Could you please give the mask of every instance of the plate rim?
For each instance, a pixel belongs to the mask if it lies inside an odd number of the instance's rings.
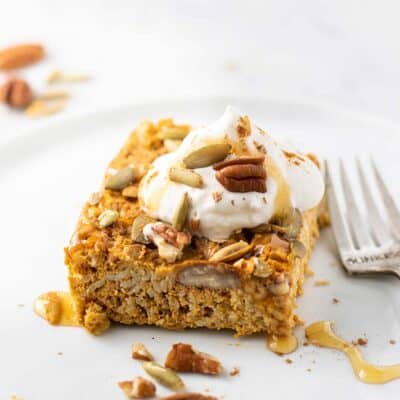
[[[23,145],[27,137],[38,135],[42,131],[55,128],[66,123],[75,124],[83,120],[92,119],[100,116],[111,115],[117,113],[127,113],[129,110],[133,112],[135,108],[145,108],[152,107],[159,108],[170,104],[189,103],[193,104],[206,102],[232,104],[243,102],[272,103],[278,103],[282,105],[301,106],[311,107],[331,112],[336,112],[351,118],[381,125],[391,131],[398,130],[399,136],[389,132],[395,140],[400,140],[400,123],[380,115],[352,109],[333,102],[317,100],[311,97],[301,96],[296,97],[282,96],[233,96],[226,95],[222,96],[203,96],[190,98],[182,97],[128,103],[114,104],[99,107],[95,109],[87,111],[77,111],[53,120],[45,121],[32,128],[25,128],[18,132],[15,137],[0,143],[0,154],[9,151],[16,146]]]

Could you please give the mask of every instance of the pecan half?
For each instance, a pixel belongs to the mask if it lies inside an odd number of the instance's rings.
[[[225,162],[214,165],[214,169],[217,169],[216,178],[228,191],[235,192],[250,192],[254,191],[264,193],[266,192],[266,179],[267,175],[263,163],[264,157],[240,157],[242,158],[232,159]]]
[[[265,179],[257,178],[238,179],[225,177],[219,170],[216,175],[217,180],[230,192],[238,192],[242,193],[251,192],[255,192],[266,193],[266,184]]]
[[[266,178],[266,173],[265,169],[262,165],[254,164],[240,164],[238,165],[233,165],[224,167],[222,171],[224,176],[228,178],[240,179],[255,178]]]
[[[5,102],[8,106],[16,108],[23,108],[29,105],[32,101],[34,96],[32,91],[29,85],[25,80],[17,78],[12,77],[7,80],[0,88],[0,102]]]
[[[233,165],[246,164],[261,164],[264,162],[265,158],[264,156],[243,156],[241,157],[235,158],[231,158],[215,164],[214,163],[213,167],[215,170],[219,170],[225,167]]]
[[[223,267],[223,265],[207,264],[199,264],[186,267],[178,274],[178,282],[185,286],[192,287],[216,289],[227,289],[238,288],[240,284],[239,276],[233,271]]]
[[[192,372],[213,375],[219,375],[223,369],[221,363],[214,357],[206,353],[200,352],[196,350],[189,344],[181,343],[176,343],[172,348],[168,354],[165,362],[165,366],[179,372]]]

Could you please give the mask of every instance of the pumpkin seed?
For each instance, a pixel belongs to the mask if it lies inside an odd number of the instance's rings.
[[[227,143],[214,143],[199,148],[188,154],[183,160],[184,165],[188,168],[192,169],[197,168],[203,168],[218,162],[226,158],[229,153],[231,149],[231,145]]]
[[[133,198],[137,198],[138,196],[138,187],[136,186],[127,186],[122,190],[122,194],[124,197]]]
[[[202,288],[219,289],[227,289],[238,288],[240,285],[240,280],[236,273],[220,265],[208,264],[197,264],[184,268],[179,274],[178,281],[185,286]]]
[[[296,239],[295,239],[290,242],[291,249],[295,256],[301,258],[305,257],[307,253],[307,250],[304,244],[300,241]]]
[[[287,217],[287,231],[284,236],[289,239],[293,239],[297,237],[300,233],[301,229],[303,225],[303,219],[300,210],[293,208],[292,208],[290,213]]]
[[[263,278],[267,278],[270,274],[271,276],[272,271],[268,264],[264,261],[259,259],[260,258],[254,258],[254,270],[253,274],[257,277]]]
[[[243,256],[253,249],[254,246],[244,241],[239,241],[239,242],[226,246],[222,248],[212,255],[209,261],[233,261]]]
[[[119,213],[114,210],[108,209],[104,211],[103,211],[98,218],[98,220],[100,228],[104,228],[109,226],[115,222],[116,222],[119,216]]]
[[[171,139],[165,139],[163,143],[164,145],[164,146],[168,152],[172,152],[178,149],[180,145],[182,142],[181,140]]]
[[[136,217],[132,225],[131,233],[131,237],[133,241],[138,242],[136,243],[148,244],[151,242],[150,241],[146,239],[143,233],[143,229],[145,225],[149,224],[154,222],[154,219],[146,215],[143,215],[143,214]]]
[[[184,384],[180,377],[171,369],[165,367],[153,361],[143,362],[142,365],[143,369],[151,376],[156,379],[159,383],[171,389],[175,390],[179,390],[184,388]]]
[[[189,126],[182,125],[182,126],[169,127],[165,126],[159,131],[158,135],[159,139],[165,140],[166,139],[181,140],[185,138],[189,132],[190,130]]]
[[[300,233],[303,223],[303,218],[300,210],[295,208],[291,208],[288,213],[284,216],[276,218],[274,221],[277,225],[282,227],[285,229],[284,236],[287,239],[295,239]]]
[[[93,206],[99,204],[102,198],[102,193],[98,192],[94,192],[89,196],[88,203]]]
[[[106,189],[117,190],[121,190],[128,186],[132,181],[134,177],[134,169],[131,165],[126,167],[119,170],[113,175],[110,176],[106,179],[105,186]]]
[[[182,196],[175,210],[174,214],[172,218],[172,224],[178,231],[182,231],[183,228],[187,217],[190,205],[189,197],[187,192],[185,192]]]
[[[174,182],[181,183],[185,185],[197,188],[201,188],[203,185],[203,181],[201,176],[195,172],[189,169],[171,167],[169,171],[169,179]]]

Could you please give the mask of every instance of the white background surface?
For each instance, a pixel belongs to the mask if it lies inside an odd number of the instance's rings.
[[[49,0],[0,0],[0,48],[14,42],[39,41],[46,45],[48,52],[47,62],[23,71],[39,92],[49,71],[54,67],[68,71],[87,72],[93,76],[93,82],[71,88],[73,97],[66,111],[58,116],[33,121],[5,110],[0,109],[0,144],[21,131],[67,115],[117,104],[136,103],[157,99],[206,97],[213,95],[238,95],[272,97],[309,97],[318,101],[335,103],[352,109],[383,115],[392,120],[400,120],[398,110],[400,102],[400,26],[398,22],[400,6],[396,0],[376,1],[372,0],[268,1],[220,0],[216,1],[76,0],[65,1]]]

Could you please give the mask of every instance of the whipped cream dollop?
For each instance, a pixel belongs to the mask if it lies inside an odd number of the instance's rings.
[[[142,181],[139,192],[139,201],[144,211],[151,216],[164,222],[171,223],[175,211],[184,193],[188,194],[190,202],[188,221],[197,221],[197,224],[188,224],[189,230],[191,225],[196,225],[196,229],[191,233],[219,242],[227,240],[233,232],[245,228],[251,228],[270,221],[272,217],[284,214],[292,206],[303,212],[317,206],[321,200],[324,192],[324,182],[319,168],[307,157],[277,143],[273,137],[258,127],[246,116],[229,105],[220,119],[208,126],[191,131],[176,151],[158,157]],[[228,191],[216,178],[216,172],[212,165],[192,170],[202,177],[203,186],[199,189],[169,180],[169,171],[171,167],[182,166],[182,159],[193,151],[209,143],[231,143],[232,151],[228,158],[244,156],[265,156],[264,164],[266,171],[266,193],[252,191],[243,193]],[[243,135],[243,124],[247,131]]]

